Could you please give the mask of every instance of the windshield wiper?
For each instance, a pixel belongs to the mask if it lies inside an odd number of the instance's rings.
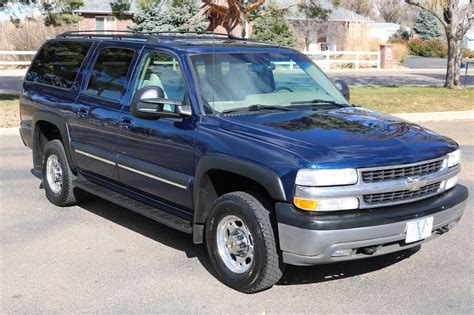
[[[328,104],[335,105],[341,107],[345,107],[349,105],[339,103],[333,100],[315,99],[312,100],[306,101],[301,101],[291,102],[292,105],[311,105]]]
[[[247,112],[265,110],[273,110],[288,111],[292,111],[292,109],[281,106],[275,105],[269,105],[256,104],[241,108],[236,108],[222,111],[221,113],[224,114],[240,112]]]

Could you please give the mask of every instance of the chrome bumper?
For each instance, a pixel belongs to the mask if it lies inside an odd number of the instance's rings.
[[[446,232],[458,222],[462,216],[468,200],[465,200],[449,208],[425,217],[434,217],[432,235],[425,240],[408,244],[404,243],[406,232],[406,224],[414,219],[409,220],[380,225],[346,229],[330,230],[318,230],[306,229],[281,223],[278,223],[278,227],[280,246],[283,253],[283,262],[293,265],[311,265],[373,257],[402,250],[419,245],[421,243],[431,239]],[[362,253],[360,249],[375,246],[376,251],[370,255]],[[350,250],[350,254],[345,256],[335,256],[335,252],[340,250]],[[424,218],[420,217],[415,220]]]

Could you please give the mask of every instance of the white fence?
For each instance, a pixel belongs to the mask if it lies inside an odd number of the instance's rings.
[[[318,51],[314,52],[311,51],[307,52],[302,52],[307,55],[320,67],[324,69],[330,69],[333,64],[353,64],[355,69],[359,69],[362,64],[367,65],[374,66],[378,69],[380,69],[381,57],[380,51],[375,52],[371,51]]]
[[[14,56],[25,55],[29,55],[34,56],[36,53],[36,51],[0,51],[0,66],[9,66],[7,65],[14,66],[24,65],[26,66],[30,64],[32,62],[28,61],[7,61],[1,60],[3,56],[11,55]]]
[[[355,69],[359,69],[361,65],[375,66],[379,70],[381,57],[380,51],[375,52],[365,51],[318,51],[316,52],[302,52],[307,55],[319,66],[324,69],[330,69],[333,64],[353,64]],[[1,56],[13,55],[11,56],[28,55],[34,56],[37,51],[0,51],[0,66],[17,66],[22,65],[26,66],[30,64],[30,61],[3,61]],[[291,63],[289,67],[292,67]]]

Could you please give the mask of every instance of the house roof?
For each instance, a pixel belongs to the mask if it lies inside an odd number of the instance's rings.
[[[112,10],[110,4],[111,0],[84,0],[84,6],[83,6],[77,10],[75,10],[75,12],[80,13],[112,13]],[[130,10],[126,12],[132,14],[139,11],[139,6],[136,0],[131,0],[130,9]]]
[[[329,22],[330,21],[368,22],[372,22],[369,18],[356,13],[347,9],[337,6],[333,4],[328,0],[320,0],[320,4],[323,8],[332,10],[328,17]],[[303,17],[297,6],[299,0],[276,0],[277,5],[280,7],[290,7],[286,14],[287,18],[291,20],[294,19],[299,19]]]

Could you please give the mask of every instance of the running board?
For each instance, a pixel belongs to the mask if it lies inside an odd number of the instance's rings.
[[[184,219],[157,208],[136,200],[90,181],[84,178],[82,178],[74,181],[74,186],[78,188],[116,204],[145,216],[167,226],[188,234],[192,234],[192,224]]]

